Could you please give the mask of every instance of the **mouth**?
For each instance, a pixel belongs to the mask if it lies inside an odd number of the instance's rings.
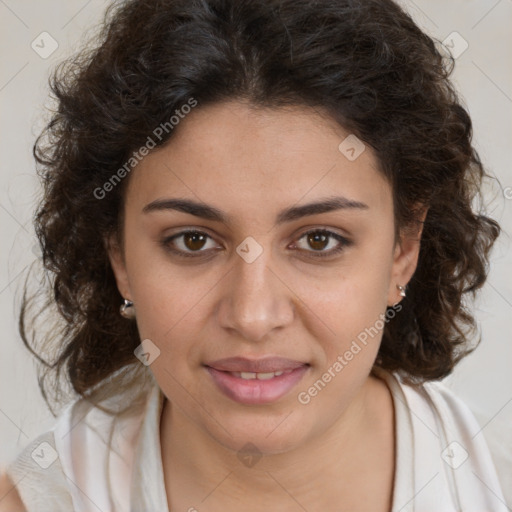
[[[219,390],[225,395],[236,402],[246,404],[262,404],[274,402],[285,396],[298,384],[310,367],[308,363],[282,358],[269,358],[254,360],[242,358],[229,358],[212,362],[204,365],[209,374]]]
[[[252,380],[256,379],[261,380],[267,380],[286,374],[291,373],[293,370],[290,369],[285,371],[265,372],[226,372],[236,377],[241,378],[245,380]]]
[[[211,367],[220,371],[242,373],[267,373],[286,372],[298,368],[307,364],[307,363],[281,357],[271,357],[256,359],[250,359],[242,357],[232,357],[205,363],[205,366]]]

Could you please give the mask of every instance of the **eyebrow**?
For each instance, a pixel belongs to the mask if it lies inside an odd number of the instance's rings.
[[[276,216],[276,224],[281,224],[293,221],[303,217],[339,210],[352,209],[356,209],[365,210],[370,208],[367,204],[341,196],[327,198],[308,204],[290,207],[283,210]],[[201,218],[226,224],[230,222],[230,217],[218,209],[210,205],[187,199],[167,198],[156,200],[148,204],[143,208],[142,212],[146,213],[158,211],[175,210],[196,216]]]

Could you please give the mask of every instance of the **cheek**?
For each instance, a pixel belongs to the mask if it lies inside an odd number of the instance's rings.
[[[199,284],[193,279],[180,279],[164,276],[160,276],[154,279],[147,275],[134,286],[136,300],[137,324],[141,336],[155,340],[160,345],[175,346],[181,340],[181,346],[185,340],[197,338],[197,334],[205,320],[204,315],[208,314],[203,309],[205,305],[205,296],[209,288],[205,283]]]
[[[191,281],[183,278],[184,273],[178,265],[173,265],[162,247],[147,234],[138,229],[135,222],[127,222],[126,262],[130,285],[137,314],[137,323],[142,335],[146,337],[161,335],[173,328],[192,306],[191,304],[199,293]]]
[[[373,325],[381,313],[385,313],[387,302],[387,293],[389,285],[391,260],[379,254],[364,253],[360,251],[342,266],[329,273],[319,276],[304,278],[299,275],[293,288],[311,310],[310,316],[318,326],[323,326],[323,331],[317,331],[319,339],[333,339],[346,342],[355,337],[364,329]]]
[[[215,271],[190,267],[186,268],[171,264],[162,254],[153,257],[144,255],[145,251],[140,250],[139,254],[134,253],[131,265],[130,284],[136,308],[137,325],[141,339],[150,339],[161,351],[161,360],[155,361],[155,367],[157,371],[162,362],[173,374],[183,374],[187,367],[193,367],[205,354],[201,354],[201,340],[205,340],[204,327],[212,315],[211,301],[215,293],[215,287],[219,285],[219,273]],[[144,265],[136,263],[144,261]],[[161,250],[153,248],[154,252]]]
[[[334,420],[348,405],[353,397],[364,384],[376,358],[379,348],[385,323],[387,277],[382,268],[374,268],[365,272],[355,271],[341,279],[334,279],[335,283],[316,296],[309,294],[311,309],[320,312],[312,320],[309,327],[318,345],[316,353],[318,363],[310,379],[301,386],[297,393],[297,400],[311,416],[320,415],[328,423]]]
[[[322,378],[326,371],[336,375],[335,379],[325,376],[325,382],[336,381],[330,388],[334,394],[333,400],[342,388],[350,387],[368,373],[378,352],[384,324],[380,317],[385,311],[385,303],[373,287],[366,287],[359,283],[354,283],[349,280],[344,283],[347,287],[325,295],[310,307],[319,313],[311,321],[309,329],[317,345],[315,353],[317,366],[315,378]]]

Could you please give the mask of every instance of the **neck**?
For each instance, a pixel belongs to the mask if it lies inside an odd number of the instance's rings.
[[[380,472],[391,463],[391,488],[394,465],[392,402],[390,415],[386,413],[391,399],[386,386],[378,379],[370,376],[365,384],[336,422],[323,432],[312,436],[298,447],[283,453],[255,455],[242,464],[236,451],[222,445],[202,430],[178,409],[166,401],[161,417],[161,434],[162,458],[169,503],[173,510],[194,510],[193,505],[200,508],[202,499],[211,511],[230,510],[237,506],[252,504],[254,511],[265,510],[295,511],[300,509],[298,504],[307,509],[332,509],[333,502],[348,504],[356,488],[360,491],[371,481],[372,472]],[[381,448],[388,445],[391,436],[391,450],[387,452]]]

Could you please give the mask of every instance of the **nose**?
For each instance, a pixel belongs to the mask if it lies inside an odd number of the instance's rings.
[[[292,323],[295,309],[293,292],[287,285],[277,269],[277,265],[272,265],[271,250],[266,248],[254,261],[249,262],[237,255],[235,260],[234,267],[224,279],[225,286],[219,310],[219,317],[221,326],[228,330],[235,331],[237,336],[247,340],[257,342],[276,329],[283,328]]]

